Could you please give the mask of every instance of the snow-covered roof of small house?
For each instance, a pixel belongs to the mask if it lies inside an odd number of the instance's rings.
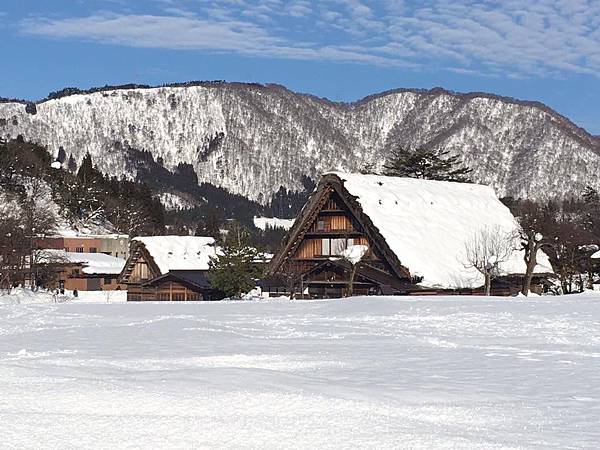
[[[215,245],[215,240],[211,237],[187,236],[152,236],[148,237],[137,237],[132,240],[143,244],[163,275],[174,270],[208,270],[211,256],[217,256],[218,249]]]
[[[600,251],[599,251],[595,253],[590,257],[593,259],[600,259]]]
[[[422,285],[434,287],[475,287],[483,284],[483,276],[472,268],[466,268],[466,243],[484,229],[491,229],[514,236],[514,250],[509,260],[500,265],[503,273],[510,274],[522,274],[526,270],[518,235],[519,226],[509,209],[501,203],[491,187],[481,185],[372,175],[341,173],[332,173],[342,180],[344,187],[358,202],[402,264],[409,269],[413,276],[423,276]],[[547,255],[540,251],[535,273],[552,273]]]
[[[101,253],[87,253],[67,252],[63,250],[55,249],[48,249],[46,250],[39,250],[38,257],[40,261],[44,261],[49,263],[66,262],[77,264],[82,264],[82,273],[89,274],[119,274],[124,268],[126,260]]]

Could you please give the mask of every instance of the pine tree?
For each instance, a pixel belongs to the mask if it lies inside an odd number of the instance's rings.
[[[432,180],[462,182],[471,182],[467,176],[471,171],[471,169],[461,166],[457,155],[449,156],[449,151],[441,151],[431,150],[421,147],[414,150],[410,150],[400,147],[391,153],[392,155],[384,166],[385,174],[391,176],[405,177]]]
[[[75,160],[72,154],[69,157],[68,163],[67,166],[68,171],[72,173],[75,173],[77,169],[77,165]]]
[[[56,161],[60,162],[62,164],[65,162],[66,158],[66,154],[64,148],[61,146],[59,149],[56,159]]]
[[[81,180],[84,185],[89,185],[93,182],[97,175],[97,170],[93,166],[92,160],[91,156],[89,152],[87,152],[84,157],[77,173],[77,177]]]
[[[256,261],[259,255],[255,248],[245,245],[240,246],[235,244],[222,247],[222,253],[217,257],[211,260],[209,267],[208,277],[213,288],[223,291],[225,295],[231,298],[240,298],[242,294],[251,291],[255,286],[255,280],[261,276],[260,270],[256,267]]]

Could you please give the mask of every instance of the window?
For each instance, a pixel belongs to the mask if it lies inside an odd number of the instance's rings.
[[[349,239],[343,238],[323,238],[322,241],[322,249],[321,254],[324,256],[337,256],[341,255],[344,250],[348,247],[354,245],[354,239],[350,238]]]
[[[82,247],[76,247],[76,252],[79,253],[84,253],[84,248]]]
[[[342,238],[334,238],[336,239],[331,239],[330,250],[331,248],[331,254],[334,255],[341,255],[342,253],[346,248],[346,239]]]
[[[69,248],[67,247],[64,248],[65,252],[69,252]]]
[[[317,230],[320,231],[324,231],[325,229],[325,222],[324,220],[321,220],[317,221]]]
[[[90,253],[97,253],[97,248],[93,247],[90,247]]]
[[[330,251],[330,239],[322,239],[322,255],[327,256],[331,254]]]

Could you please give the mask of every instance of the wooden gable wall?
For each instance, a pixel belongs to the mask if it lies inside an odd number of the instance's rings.
[[[348,205],[334,189],[325,189],[316,209],[312,214],[309,220],[304,226],[305,230],[300,241],[287,259],[282,270],[291,273],[302,273],[333,257],[339,256],[346,247],[353,245],[365,245],[370,248],[370,252],[366,255],[364,262],[389,275],[393,276],[394,272],[376,245],[373,245],[370,237]]]
[[[137,283],[149,280],[157,276],[149,266],[144,256],[140,254],[135,261],[129,277],[129,283]]]
[[[292,259],[303,260],[324,259],[339,255],[341,250],[351,245],[365,245],[371,248],[369,240],[361,226],[341,200],[336,192],[330,192],[321,209],[313,220],[294,254]],[[367,256],[369,260],[381,260],[376,249]]]
[[[156,264],[145,248],[142,243],[137,243],[132,249],[131,253],[119,278],[119,282],[130,284],[139,284],[162,275]]]

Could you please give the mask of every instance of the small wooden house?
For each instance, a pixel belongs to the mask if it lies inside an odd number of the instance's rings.
[[[368,246],[368,251],[362,261],[356,265],[353,288],[354,295],[394,294],[481,293],[482,275],[473,269],[467,269],[464,258],[465,244],[468,238],[483,227],[497,227],[513,234],[518,228],[518,224],[508,209],[500,202],[491,188],[481,185],[344,173],[330,173],[324,175],[286,237],[280,250],[274,257],[268,269],[269,279],[262,284],[280,295],[283,290],[304,297],[316,298],[341,297],[346,295],[352,268],[349,262],[340,256],[351,246]],[[496,280],[493,293],[500,295],[516,294],[519,288],[517,280],[524,274],[525,266],[521,252],[516,250],[503,267],[507,276]],[[546,254],[539,253],[537,273],[552,272]]]
[[[219,300],[223,297],[222,293],[212,288],[206,276],[209,266],[210,258],[216,256],[218,251],[213,238],[209,237],[185,236],[154,236],[134,238],[131,243],[130,255],[120,276],[120,281],[127,285],[127,301],[200,301]]]
[[[53,273],[56,285],[50,287],[62,289],[84,291],[117,290],[125,287],[119,284],[118,278],[125,264],[125,260],[123,259],[100,253],[69,252],[58,249],[45,249],[36,251],[36,257],[37,263],[46,267]]]

